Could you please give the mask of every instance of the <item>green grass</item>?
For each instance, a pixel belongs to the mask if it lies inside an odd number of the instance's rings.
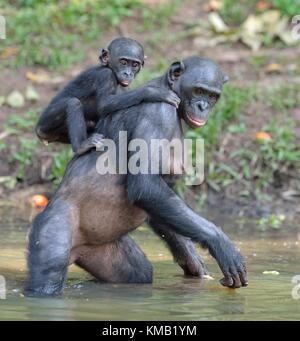
[[[24,181],[27,179],[26,173],[27,174],[31,167],[37,167],[37,163],[40,158],[40,154],[44,152],[45,147],[41,144],[35,136],[30,138],[23,135],[32,134],[38,118],[38,111],[34,110],[28,110],[23,116],[15,114],[9,116],[4,125],[4,130],[15,139],[13,145],[2,140],[0,140],[0,151],[8,153],[8,162],[13,165],[16,170],[14,175],[15,180]],[[73,153],[70,147],[62,144],[53,146],[52,144],[47,147],[53,158],[51,173],[49,179],[56,184],[60,182],[64,173],[67,163],[73,157]]]
[[[2,66],[10,66],[17,67],[24,66],[41,65],[53,69],[60,69],[69,67],[71,64],[84,58],[84,47],[98,40],[108,27],[113,27],[118,25],[122,19],[131,16],[134,8],[141,6],[139,0],[131,0],[93,1],[89,0],[53,1],[44,1],[33,0],[29,1],[10,1],[9,4],[2,2],[4,9],[4,14],[7,19],[7,39],[2,42],[0,52],[10,46],[17,47],[18,51],[14,58],[2,62]]]

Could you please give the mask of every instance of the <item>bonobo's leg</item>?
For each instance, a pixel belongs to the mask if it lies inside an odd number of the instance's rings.
[[[176,233],[169,227],[167,223],[163,223],[155,220],[156,219],[150,219],[149,224],[153,229],[156,234],[165,241],[170,250],[173,255],[175,262],[177,262],[184,271],[185,275],[190,276],[196,276],[201,278],[205,275],[208,275],[208,271],[206,266],[201,257],[198,253],[192,241],[188,238],[183,236]]]
[[[152,283],[152,265],[138,246],[129,236],[125,236],[116,241],[116,242],[103,245],[84,245],[79,247],[74,250],[76,260],[75,263],[101,281],[115,283]]]
[[[217,227],[212,223],[201,217],[185,204],[159,175],[141,174],[135,175],[129,174],[127,177],[127,190],[129,200],[139,207],[143,209],[155,220],[161,222],[167,222],[170,229],[177,233],[190,238],[195,241],[199,242],[202,246],[208,248],[209,252],[217,261],[224,275],[224,279],[220,282],[226,286],[236,288],[247,285],[247,274],[244,259],[226,235]]]
[[[72,232],[72,221],[70,208],[62,202],[57,201],[54,205],[50,203],[44,211],[36,217],[29,235],[28,256],[29,278],[25,291],[26,295],[41,296],[59,294],[63,289],[64,283],[67,275],[71,246]]]

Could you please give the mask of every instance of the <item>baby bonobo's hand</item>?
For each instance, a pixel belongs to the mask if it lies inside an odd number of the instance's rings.
[[[104,137],[102,134],[95,133],[93,134],[85,140],[84,140],[79,148],[76,152],[75,155],[82,155],[86,153],[88,151],[94,148],[99,149],[103,146],[103,142],[102,141]]]
[[[180,99],[174,91],[167,89],[156,87],[155,87],[150,86],[146,88],[148,96],[147,97],[148,101],[153,102],[165,102],[174,106],[175,106],[177,109],[180,103]]]

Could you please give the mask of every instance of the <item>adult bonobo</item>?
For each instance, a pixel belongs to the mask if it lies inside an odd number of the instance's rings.
[[[179,103],[178,97],[170,90],[159,89],[152,87],[144,87],[134,90],[124,92],[124,90],[132,81],[144,65],[144,54],[143,47],[136,41],[129,38],[122,37],[116,39],[111,42],[107,49],[103,49],[99,58],[101,65],[86,70],[73,80],[54,97],[48,106],[41,115],[36,128],[36,132],[39,138],[48,142],[52,142],[56,141],[66,143],[71,143],[73,151],[79,155],[96,146],[101,140],[102,136],[98,134],[94,134],[88,137],[89,133],[93,132],[100,116],[109,113],[141,103],[143,101],[149,102],[164,101],[177,107]]]
[[[102,152],[93,150],[86,154],[75,158],[69,163],[63,181],[47,207],[35,220],[29,236],[29,251],[28,255],[29,275],[27,294],[54,294],[62,291],[69,264],[75,263],[103,282],[147,283],[152,281],[152,267],[141,250],[127,234],[147,220],[153,229],[164,237],[183,268],[189,264],[190,254],[186,245],[179,242],[183,236],[201,244],[217,261],[224,275],[221,283],[226,286],[236,288],[247,285],[247,275],[243,257],[224,233],[212,223],[199,216],[178,197],[168,183],[172,176],[167,174],[111,174],[99,175],[96,170],[96,163]],[[152,139],[166,139],[171,141],[182,137],[181,117],[191,128],[202,126],[207,119],[207,114],[220,95],[225,78],[219,68],[212,61],[198,57],[193,57],[173,64],[163,76],[150,82],[151,86],[156,86],[163,90],[172,89],[182,99],[178,111],[174,106],[164,103],[145,103],[108,115],[99,121],[97,131],[118,143],[118,131],[127,131],[130,142],[137,138],[143,139],[149,146]],[[149,157],[149,169],[153,157]],[[122,147],[123,152],[127,154],[127,149]]]

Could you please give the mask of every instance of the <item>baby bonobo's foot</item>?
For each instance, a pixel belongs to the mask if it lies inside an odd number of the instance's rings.
[[[84,140],[79,148],[76,152],[75,155],[82,155],[94,148],[99,149],[103,146],[103,142],[102,141],[104,137],[102,134],[95,133],[93,134],[85,140]]]

